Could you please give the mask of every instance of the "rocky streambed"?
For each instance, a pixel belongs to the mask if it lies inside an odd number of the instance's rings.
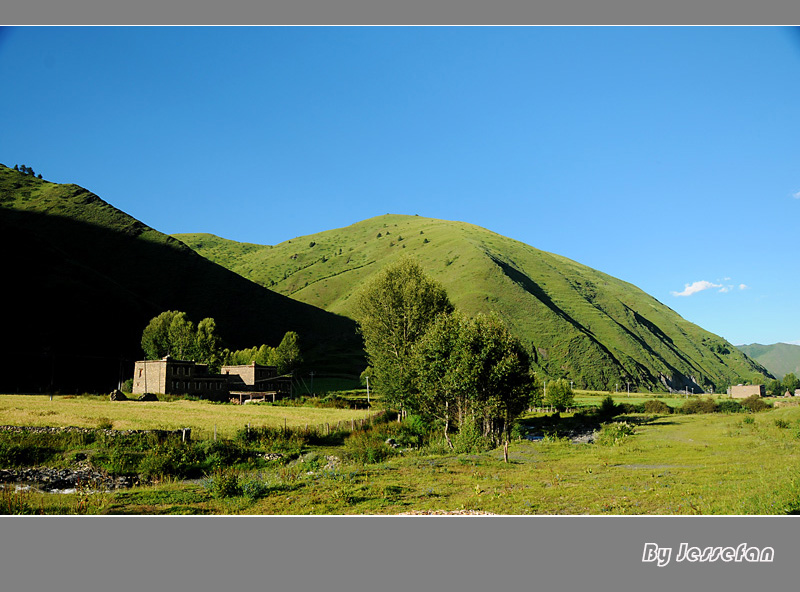
[[[131,487],[139,481],[136,477],[128,476],[113,476],[86,466],[72,469],[60,469],[40,467],[32,468],[8,469],[0,470],[0,487],[14,486],[20,488],[30,488],[51,493],[73,493],[78,490],[85,491],[109,491]]]

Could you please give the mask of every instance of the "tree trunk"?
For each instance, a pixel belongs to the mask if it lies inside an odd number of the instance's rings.
[[[444,436],[447,443],[450,449],[454,451],[454,447],[450,439],[448,434],[449,424],[449,402],[446,402],[445,424],[444,429]]]

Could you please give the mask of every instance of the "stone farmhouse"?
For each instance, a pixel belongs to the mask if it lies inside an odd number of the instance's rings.
[[[763,397],[766,393],[765,385],[737,385],[729,388],[727,394],[733,398],[741,398],[743,399],[755,395]]]
[[[234,396],[242,402],[246,399],[278,399],[291,395],[291,378],[278,376],[276,367],[252,363],[248,365],[223,366],[219,374],[209,373],[207,364],[200,364],[192,361],[178,360],[167,356],[158,360],[145,360],[135,362],[132,394],[152,393],[157,394],[190,394],[218,400],[224,400]]]

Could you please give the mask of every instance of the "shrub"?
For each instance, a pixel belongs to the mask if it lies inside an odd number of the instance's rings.
[[[783,429],[789,428],[791,424],[787,421],[783,419],[775,419],[774,423],[776,427]]]
[[[211,440],[207,440],[200,445],[200,449],[207,467],[218,469],[245,461],[249,456],[248,451],[241,447],[238,443],[224,440],[215,441]]]
[[[635,434],[635,429],[633,425],[626,422],[615,422],[611,423],[603,424],[595,442],[601,445],[616,445],[622,442],[629,436]]]
[[[131,451],[125,449],[121,447],[116,446],[109,449],[106,454],[100,456],[98,460],[101,460],[100,464],[110,473],[118,475],[131,474],[135,474],[141,463],[143,454],[139,452]],[[101,461],[105,458],[105,462]]]
[[[451,439],[456,453],[478,453],[488,450],[492,448],[491,444],[474,423],[470,422],[466,422]]]
[[[568,381],[564,379],[560,379],[549,382],[546,387],[546,393],[544,398],[544,402],[560,411],[563,411],[574,403],[574,394]]]
[[[421,416],[412,414],[408,416],[403,423],[407,428],[410,433],[420,436],[424,436],[428,434],[430,430],[430,426]]]
[[[250,477],[243,479],[239,479],[239,485],[242,495],[251,501],[255,501],[265,496],[269,490],[269,484],[257,477]]]
[[[745,417],[742,420],[744,424],[754,425],[755,424],[755,420],[753,417],[749,416]]]
[[[621,413],[625,414],[638,413],[644,413],[645,409],[644,404],[638,404],[626,403],[624,402],[617,405]]]
[[[752,395],[748,397],[740,402],[741,406],[747,409],[752,412],[758,412],[773,408],[772,405],[763,400],[759,395]]]
[[[187,446],[180,443],[167,442],[158,445],[147,451],[139,464],[138,470],[142,477],[149,480],[166,477],[185,477],[200,472],[200,463],[202,456],[202,450],[197,446]]]
[[[380,434],[373,430],[367,431],[357,431],[352,433],[345,441],[345,456],[352,461],[363,463],[374,463],[379,462],[388,458],[393,454],[393,449],[386,444],[382,434]]]
[[[715,401],[710,398],[689,398],[679,409],[681,413],[685,414],[708,413],[713,413],[717,411],[717,406]]]
[[[25,442],[17,444],[0,441],[0,468],[5,468],[31,466],[37,465],[52,458],[56,452],[55,448],[48,446],[43,446],[32,443]]]
[[[731,399],[722,399],[717,402],[717,408],[718,412],[725,413],[739,413],[743,411],[743,407],[737,400]]]
[[[370,429],[380,433],[383,439],[392,438],[399,447],[422,447],[430,436],[430,427],[421,417],[414,415],[410,415],[400,423],[394,422],[373,425]]]
[[[526,426],[517,421],[515,421],[511,428],[510,437],[515,440],[520,440],[526,437],[528,431]]]
[[[655,399],[651,399],[644,403],[644,412],[654,414],[668,414],[672,413],[673,409],[663,401]]]
[[[599,408],[599,412],[601,416],[609,418],[613,417],[618,414],[618,409],[611,395],[608,395],[602,400]]]
[[[106,417],[102,417],[97,419],[97,428],[103,430],[108,430],[112,429],[113,425],[112,421]]]
[[[218,470],[210,477],[205,480],[204,484],[214,497],[220,499],[230,497],[234,497],[242,494],[242,489],[239,481],[239,477],[234,471]]]
[[[268,451],[279,451],[298,450],[308,442],[308,436],[298,429],[287,428],[254,427],[256,428],[243,428],[237,432],[235,440],[239,442],[255,445]]]

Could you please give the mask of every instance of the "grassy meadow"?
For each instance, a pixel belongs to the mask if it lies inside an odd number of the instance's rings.
[[[454,453],[435,435],[424,438],[407,422],[387,421],[313,441],[281,430],[284,420],[290,428],[363,416],[364,411],[303,407],[217,405],[192,401],[115,403],[91,397],[61,398],[4,396],[0,398],[0,423],[35,425],[87,425],[109,418],[115,427],[193,427],[200,438],[192,450],[177,448],[181,455],[194,458],[196,470],[192,475],[168,475],[132,489],[103,493],[50,494],[1,491],[6,509],[20,507],[26,513],[167,514],[387,514],[467,511],[517,515],[630,514],[787,514],[800,512],[800,407],[789,400],[761,413],[619,414],[590,425],[599,435],[594,443],[577,443],[561,435],[578,416],[529,413],[521,418],[505,462],[502,449]],[[579,404],[585,411],[600,404],[600,396],[584,393]],[[274,427],[242,437],[243,425]],[[215,422],[223,442],[205,442]],[[263,452],[280,452],[280,460],[265,460]],[[602,423],[626,426],[624,432],[602,427]],[[661,398],[673,407],[686,399]],[[384,444],[389,437],[399,444],[397,450]],[[633,402],[624,393],[615,402]],[[524,438],[526,434],[540,434],[535,441]],[[546,424],[557,429],[539,429]]]
[[[110,425],[114,430],[175,430],[188,427],[192,429],[192,437],[197,440],[212,437],[216,426],[218,437],[231,438],[244,426],[288,427],[293,428],[323,424],[350,423],[351,419],[359,420],[367,415],[365,410],[278,406],[266,404],[231,405],[213,403],[209,401],[179,399],[172,401],[129,401],[113,402],[103,396],[54,396],[51,402],[48,396],[24,395],[2,395],[0,399],[0,425],[12,425],[97,428]]]

